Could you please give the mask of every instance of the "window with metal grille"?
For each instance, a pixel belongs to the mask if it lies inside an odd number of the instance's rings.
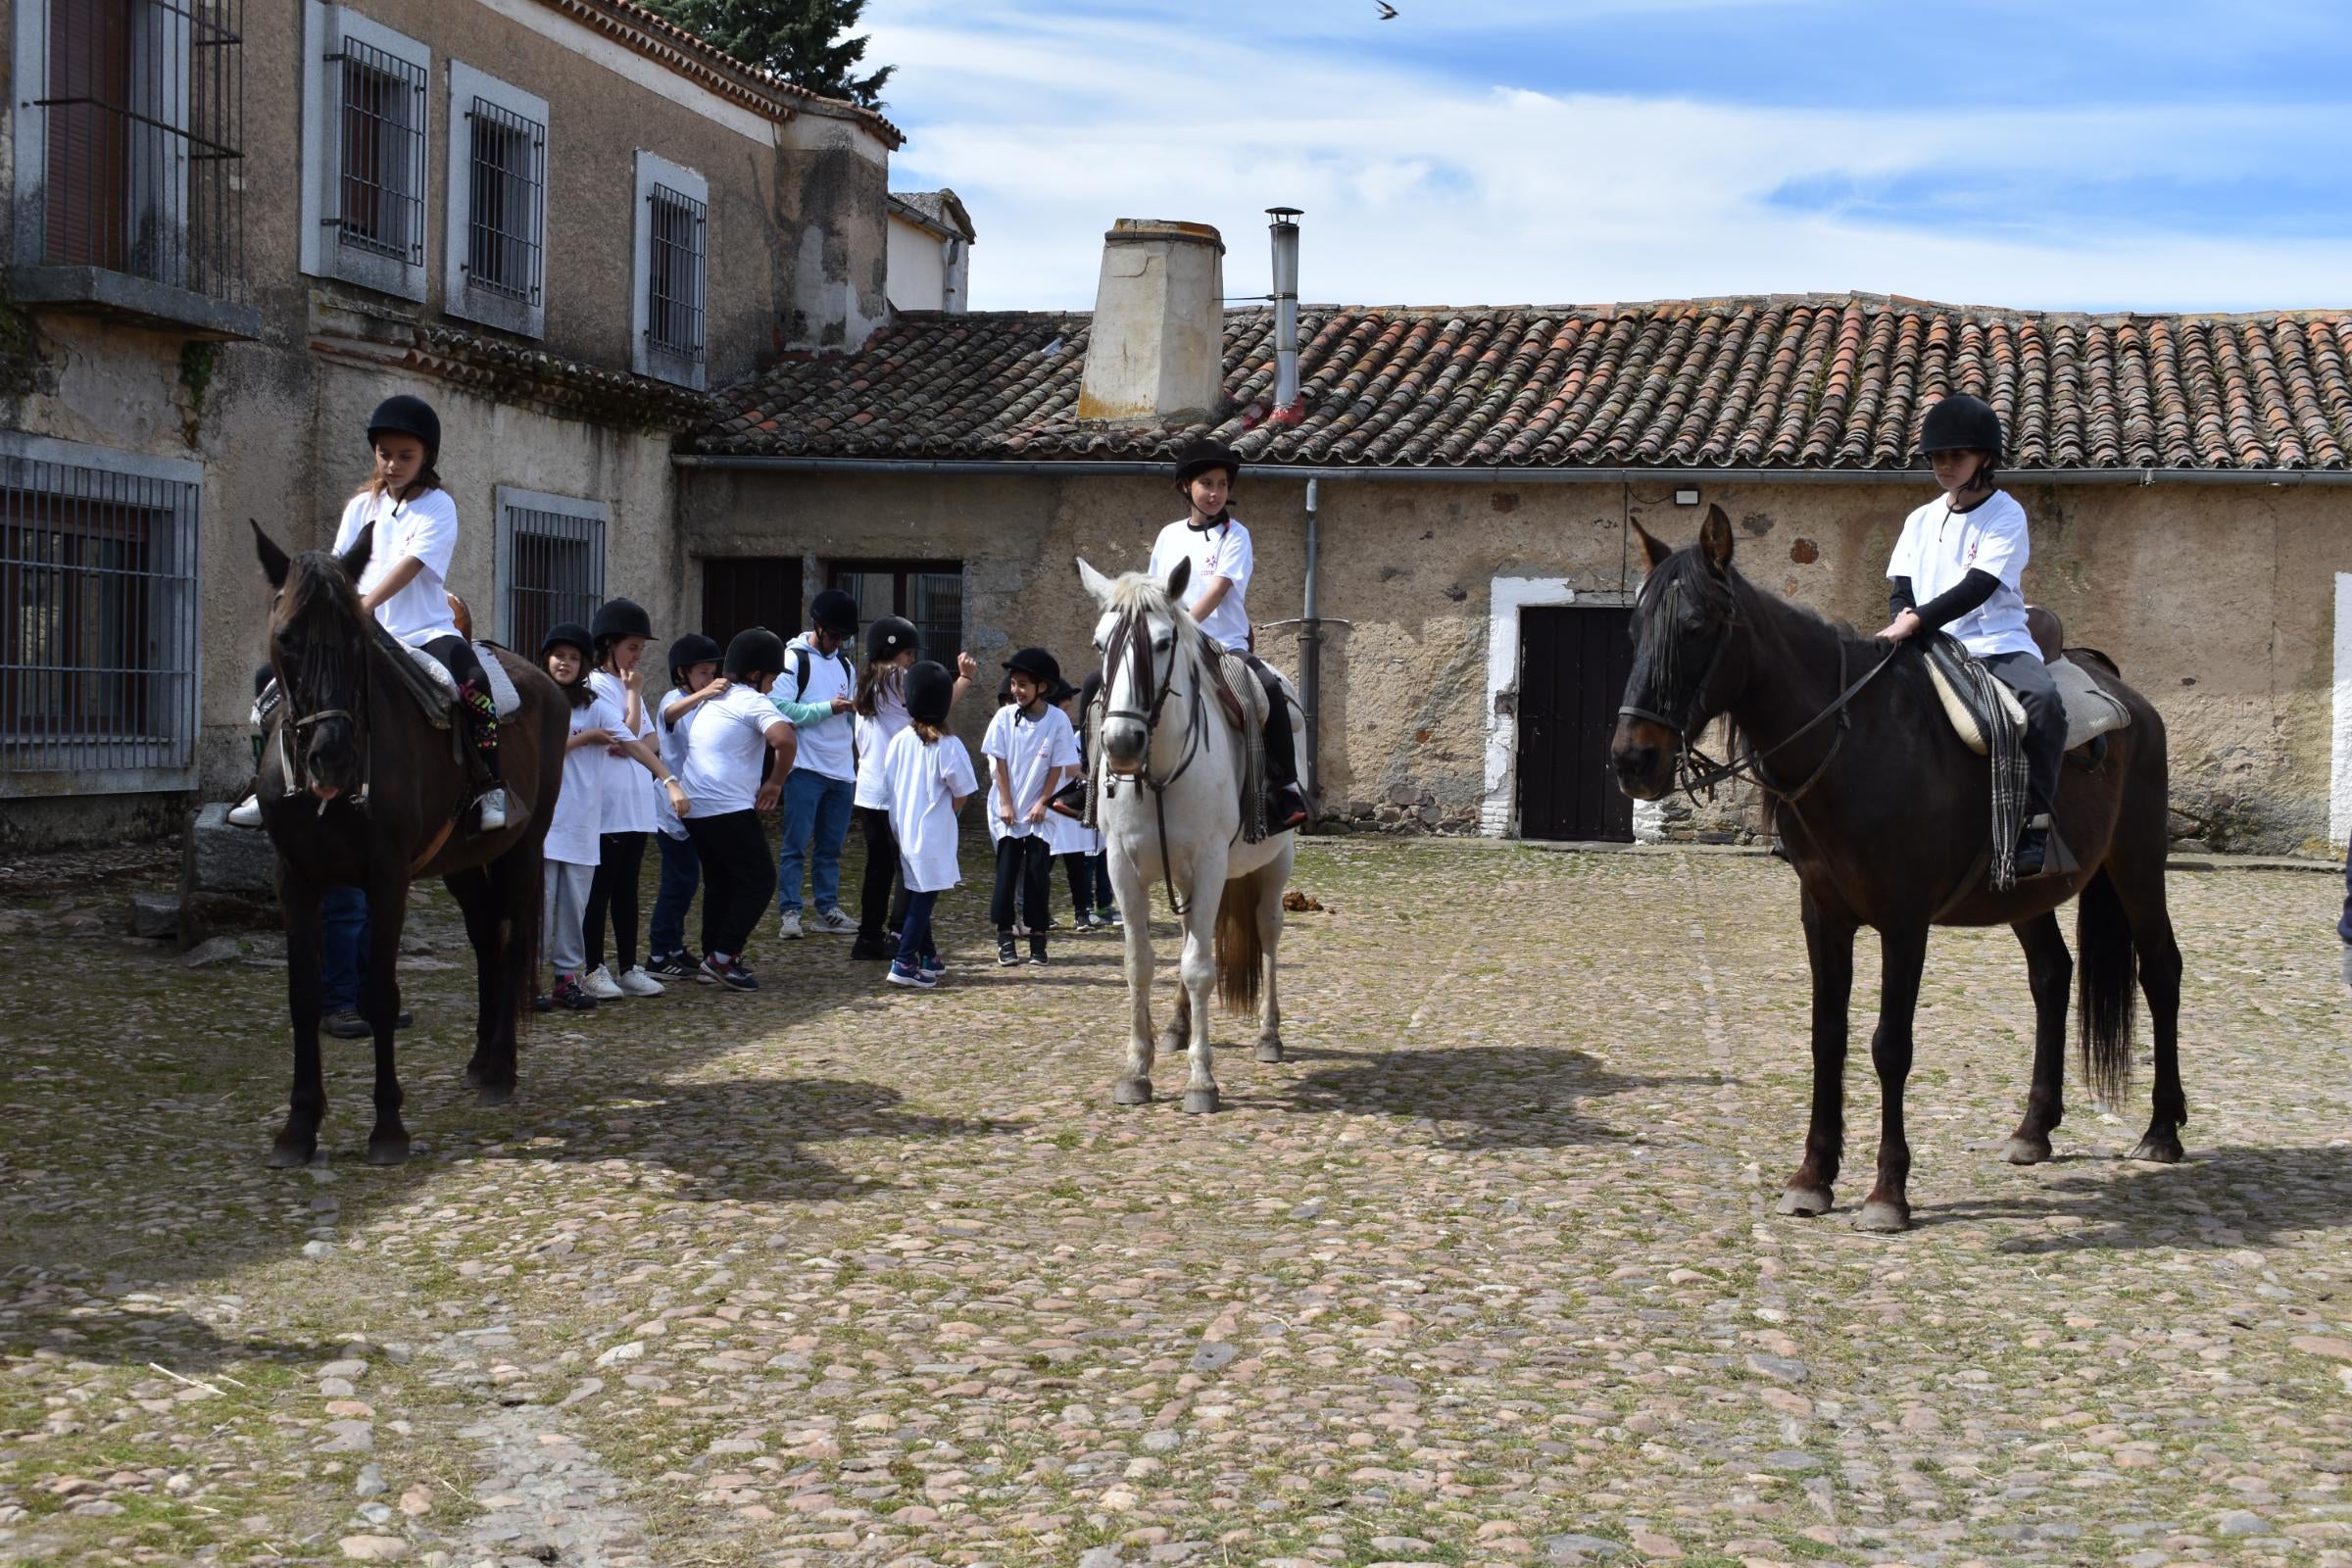
[[[242,216],[243,0],[21,0],[16,9],[20,108],[17,120],[18,191],[38,201],[21,231],[17,259],[38,268],[95,268],[231,303],[245,299]],[[35,280],[21,296],[43,297],[47,280]]]
[[[710,238],[708,182],[702,175],[642,150],[637,153],[633,368],[638,372],[699,389],[705,385],[707,335],[707,289]]]
[[[0,794],[185,787],[193,783],[196,703],[198,482],[99,466],[118,455],[14,436],[0,451]],[[169,472],[195,471],[194,466],[123,458],[120,461]]]
[[[432,50],[344,6],[305,0],[305,50],[308,66],[303,102],[301,269],[308,275],[336,278],[421,302],[427,295],[426,164]]]
[[[506,645],[533,658],[550,627],[567,620],[586,623],[604,598],[606,507],[599,503],[501,486],[497,492],[498,515],[497,567],[500,594],[499,636]]]
[[[860,626],[891,613],[905,617],[918,627],[923,657],[952,666],[956,654],[964,648],[962,566],[957,563],[834,562],[827,564],[827,582],[858,600]]]
[[[451,134],[448,141],[444,305],[450,314],[534,338],[544,334],[544,284],[548,153],[548,107],[545,100],[455,60],[448,67]]]

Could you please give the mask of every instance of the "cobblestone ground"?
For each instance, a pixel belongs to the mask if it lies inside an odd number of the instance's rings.
[[[994,969],[970,889],[946,906],[951,989],[886,997],[837,939],[765,946],[757,997],[698,989],[537,1026],[516,1105],[484,1112],[458,1089],[471,982],[442,895],[419,897],[406,1064],[420,1157],[397,1172],[365,1168],[366,1054],[330,1041],[330,1164],[287,1174],[261,1165],[286,1081],[281,971],[265,957],[201,970],[108,936],[35,940],[80,908],[70,889],[19,915],[0,1092],[0,1562],[391,1561],[564,1565],[1760,1562],[2352,1564],[2352,1116],[2328,877],[2235,870],[2173,878],[2187,974],[2188,1163],[2125,1164],[2146,1109],[2076,1103],[2050,1166],[1997,1162],[2024,1089],[2032,1018],[2020,957],[2006,932],[1936,936],[1912,1102],[1920,1228],[1896,1239],[1854,1232],[1854,1169],[1826,1220],[1770,1216],[1802,1131],[1806,992],[1792,878],[1773,861],[1340,841],[1305,848],[1296,883],[1329,907],[1292,920],[1287,1063],[1224,1055],[1222,1115],[1110,1106],[1122,1004],[1114,937],[1068,937],[1045,973]],[[1878,1096],[1858,1049],[1853,1121],[1874,1130]]]

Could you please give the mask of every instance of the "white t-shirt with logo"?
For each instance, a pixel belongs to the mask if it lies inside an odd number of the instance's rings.
[[[568,747],[564,755],[562,784],[545,842],[544,856],[548,859],[594,866],[599,862],[603,794],[612,780],[605,770],[611,760],[602,746]],[[601,726],[616,737],[625,733],[623,709],[600,694],[583,707],[569,710],[569,734],[574,735]],[[632,759],[627,765],[640,767]]]
[[[700,709],[691,710],[674,725],[663,724],[660,716],[671,704],[694,695],[681,689],[672,689],[649,710],[649,717],[654,724],[660,756],[673,775],[682,775],[689,730]],[[688,836],[683,822],[670,808],[667,790],[657,784],[654,792],[657,829],[672,839],[684,839]],[[689,796],[690,810],[700,813],[703,808]]]
[[[828,704],[833,698],[855,696],[855,680],[842,656],[821,653],[805,633],[788,644],[784,666],[776,679],[773,696],[808,704]],[[800,726],[794,771],[808,770],[830,779],[854,780],[858,774],[853,753],[852,715],[847,710]],[[800,664],[805,658],[808,673],[805,688],[798,689]]]
[[[1065,713],[1049,705],[1035,720],[1024,718],[1016,705],[1000,706],[983,739],[982,756],[1005,762],[1012,797],[1014,820],[1009,826],[1002,822],[992,767],[988,806],[988,822],[992,841],[1004,836],[1025,837],[1042,833],[1042,825],[1027,820],[1029,809],[1047,794],[1046,782],[1055,768],[1079,763],[1079,754],[1074,727]]]
[[[761,765],[770,727],[787,725],[768,699],[748,683],[732,685],[724,694],[702,705],[692,713],[680,776],[694,817],[707,818],[753,808],[761,781]]]
[[[874,717],[856,714],[854,731],[857,750],[857,788],[853,805],[869,809],[886,808],[889,800],[882,779],[885,756],[892,741],[910,721],[904,702],[903,677],[894,675],[885,678],[876,688]]]
[[[908,892],[941,892],[958,885],[960,878],[957,857],[958,829],[953,801],[978,792],[968,752],[960,740],[949,734],[928,745],[910,725],[901,728],[884,753],[879,778],[901,857],[902,877]]]
[[[654,831],[662,814],[655,800],[666,801],[666,791],[639,761],[628,756],[613,757],[604,756],[607,772],[604,785],[601,832],[606,833],[637,833]],[[619,676],[598,668],[588,676],[591,688],[610,702],[616,711],[626,712],[626,689]],[[640,740],[654,735],[651,711],[640,706],[640,726],[633,734]]]
[[[435,488],[405,502],[395,502],[388,493],[355,495],[345,507],[333,546],[338,555],[351,549],[364,525],[375,523],[368,560],[360,577],[359,592],[367,596],[401,560],[415,556],[422,567],[409,583],[376,609],[377,619],[396,640],[417,648],[438,637],[459,635],[444,585],[460,533],[456,504],[446,491]]]
[[[1224,577],[1232,583],[1225,596],[1200,623],[1203,630],[1231,650],[1245,653],[1250,647],[1250,628],[1246,600],[1255,564],[1250,530],[1235,518],[1207,529],[1194,529],[1187,518],[1170,523],[1161,530],[1153,546],[1149,566],[1151,575],[1164,581],[1181,559],[1193,564],[1184,601],[1189,610],[1206,591],[1211,577]]]
[[[1956,512],[1942,496],[1917,509],[1906,519],[1886,571],[1888,579],[1909,577],[1916,602],[1923,606],[1960,584],[1970,570],[1984,570],[1997,578],[2000,584],[1984,604],[1942,628],[1980,658],[2014,652],[2039,653],[2027,625],[2021,575],[2030,559],[2029,521],[2021,505],[2005,491],[1997,491],[1970,512]]]

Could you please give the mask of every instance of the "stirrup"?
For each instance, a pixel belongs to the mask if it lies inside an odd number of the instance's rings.
[[[477,830],[485,833],[503,830],[507,824],[507,798],[503,786],[493,785],[482,793],[477,802]]]
[[[1294,830],[1306,824],[1311,814],[1306,806],[1302,790],[1295,785],[1279,786],[1268,792],[1268,828],[1275,833]]]
[[[1084,815],[1088,780],[1082,775],[1063,786],[1050,799],[1049,808],[1065,816],[1082,820]]]

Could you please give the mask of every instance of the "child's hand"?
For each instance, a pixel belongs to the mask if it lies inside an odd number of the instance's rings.
[[[1001,821],[1007,826],[1011,825],[1015,818],[1014,808],[1009,801],[1005,801],[1001,799],[999,803],[999,816]]]
[[[714,678],[696,694],[697,700],[709,700],[722,695],[731,688],[731,680],[723,675]]]
[[[780,799],[782,785],[780,780],[772,780],[760,788],[756,797],[754,809],[762,812],[774,809]]]
[[[625,692],[631,695],[641,695],[643,687],[643,673],[641,667],[633,667],[620,676]]]
[[[607,755],[612,758],[624,758],[629,755],[624,747],[616,742],[607,746]]]
[[[691,814],[691,801],[685,793],[679,780],[674,776],[664,781],[672,811],[681,818]]]
[[[579,731],[573,738],[573,744],[585,746],[594,745],[604,745],[617,752],[609,728],[598,726]]]
[[[956,658],[956,668],[958,677],[968,682],[976,680],[979,672],[979,667],[975,659],[966,652],[959,652]]]
[[[833,713],[838,714],[849,711],[854,708],[855,702],[852,697],[845,695],[838,695],[831,700],[830,704]]]
[[[1045,820],[1048,808],[1048,802],[1042,798],[1033,805],[1025,814],[1025,820],[1031,824],[1038,824]]]

